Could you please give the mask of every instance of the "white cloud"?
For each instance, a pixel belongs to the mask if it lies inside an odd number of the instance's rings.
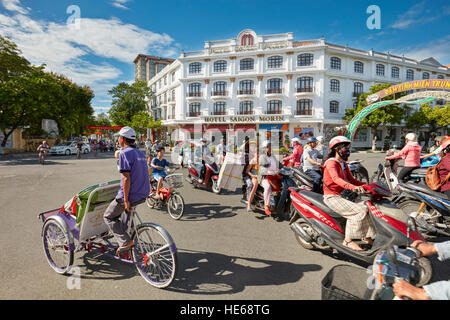
[[[171,56],[175,55],[179,50],[175,48],[174,41],[169,35],[155,33],[124,22],[117,18],[105,19],[79,18],[79,28],[75,28],[66,24],[33,19],[26,14],[29,11],[21,7],[19,0],[2,0],[3,5],[11,12],[9,15],[0,13],[0,28],[2,35],[9,36],[19,47],[26,58],[34,64],[39,65],[43,63],[47,65],[47,70],[66,75],[79,85],[89,85],[94,91],[97,97],[107,97],[107,91],[119,82],[122,71],[112,64],[114,60],[123,63],[132,64],[135,57],[140,53],[153,53],[158,55]],[[101,59],[105,60],[102,62],[92,62]],[[121,0],[121,4],[128,1]]]
[[[26,14],[30,11],[27,9],[23,8],[20,4],[20,0],[2,0],[2,3],[5,8],[6,9],[10,11],[17,12],[22,14]]]
[[[122,9],[128,10],[129,8],[125,6],[126,3],[130,1],[131,0],[113,0],[112,6]]]
[[[392,50],[391,53],[400,55],[403,54],[408,58],[411,58],[419,61],[432,57],[439,61],[443,65],[450,64],[450,35],[439,40],[421,44],[417,45],[413,47],[403,48],[403,51],[397,50]]]
[[[441,18],[450,14],[450,7],[445,7],[440,9],[439,12],[433,13],[430,9],[426,10],[427,6],[426,1],[421,1],[423,2],[418,3],[413,6],[407,11],[399,16],[395,22],[388,27],[395,29],[399,29],[404,30],[408,28],[413,25],[429,23],[440,19]]]

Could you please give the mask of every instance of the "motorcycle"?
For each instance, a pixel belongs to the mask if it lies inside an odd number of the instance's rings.
[[[270,203],[269,207],[272,213],[272,217],[279,221],[288,220],[289,218],[290,198],[289,196],[290,192],[289,188],[296,185],[292,177],[293,176],[292,167],[283,167],[274,175],[270,175],[266,177],[272,185],[272,193],[270,199]],[[264,211],[264,188],[260,185],[258,185],[253,201],[254,208],[258,210]],[[242,187],[242,202],[247,204],[247,186],[245,183]]]
[[[186,181],[193,185],[195,189],[199,187],[209,189],[210,187],[214,194],[221,194],[221,189],[218,183],[219,174],[220,170],[217,164],[213,160],[205,164],[206,170],[204,176],[203,182],[201,183],[198,181],[200,177],[202,168],[202,164],[198,163],[190,162],[188,165],[188,174],[186,178]]]
[[[358,180],[363,182],[370,183],[369,175],[368,171],[362,164],[363,160],[357,160],[359,159],[347,162],[349,169],[353,176],[354,177]]]
[[[407,225],[408,216],[393,203],[385,198],[391,197],[391,193],[387,188],[375,183],[362,186],[367,193],[361,195],[369,198],[365,203],[368,209],[368,213],[376,231],[376,237],[371,248],[363,251],[355,251],[341,244],[345,237],[345,229],[346,219],[329,208],[323,201],[323,196],[319,194],[297,188],[291,188],[291,219],[289,224],[299,244],[306,249],[314,249],[327,250],[334,249],[359,260],[372,263],[378,251],[390,245],[404,246],[408,244]],[[414,240],[424,240],[423,236],[417,231],[412,231],[409,236]],[[360,241],[355,241],[364,249],[364,244]]]
[[[332,268],[322,280],[322,300],[397,300],[399,299],[410,300],[410,298],[404,296],[399,298],[395,296],[392,285],[400,280],[404,280],[414,286],[421,287],[426,284],[431,280],[432,272],[432,267],[430,261],[426,258],[421,256],[421,253],[416,249],[409,246],[404,249],[397,246],[388,246],[387,248],[379,251],[375,258],[372,267],[365,269],[348,265],[338,265]],[[408,219],[408,229],[410,224]]]
[[[407,214],[415,219],[421,232],[428,238],[436,236],[450,236],[450,199],[447,198],[445,194],[431,190],[425,183],[399,183],[398,187],[400,192],[400,194],[392,199],[393,202]]]
[[[163,187],[160,189],[160,193],[162,196],[162,200],[156,195],[157,181],[152,178],[151,181],[151,191],[149,195],[146,200],[147,206],[153,209],[159,209],[163,207],[167,207],[168,212],[171,217],[176,220],[179,220],[182,216],[184,212],[184,200],[182,196],[175,189],[183,187],[183,174],[172,174],[174,171],[174,169],[166,169],[169,174],[163,181],[169,186],[167,188]]]

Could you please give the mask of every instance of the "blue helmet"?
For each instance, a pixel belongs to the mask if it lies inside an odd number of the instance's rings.
[[[314,137],[308,137],[307,139],[307,143],[310,143],[317,142],[317,139]]]

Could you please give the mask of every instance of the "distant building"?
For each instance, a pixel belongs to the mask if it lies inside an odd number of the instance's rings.
[[[135,80],[148,81],[152,78],[166,66],[173,62],[175,60],[166,58],[148,55],[143,54],[139,54],[134,61],[135,67]]]

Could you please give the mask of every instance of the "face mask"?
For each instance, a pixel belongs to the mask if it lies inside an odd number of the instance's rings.
[[[339,156],[344,160],[347,161],[351,153],[350,148],[343,148],[338,151]]]

